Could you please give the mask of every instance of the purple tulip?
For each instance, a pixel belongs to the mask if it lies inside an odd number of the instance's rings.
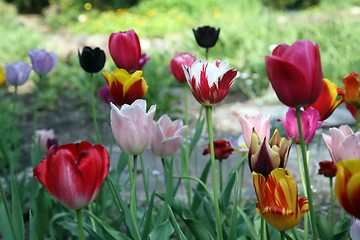
[[[105,103],[110,104],[110,102],[115,102],[115,101],[110,92],[109,87],[107,83],[105,83],[104,86],[98,89],[98,97],[104,101]]]
[[[29,74],[32,69],[30,65],[28,63],[19,61],[18,62],[10,63],[5,65],[5,71],[6,79],[9,84],[13,86],[16,86],[24,84],[27,80],[29,76]]]
[[[146,63],[150,60],[150,58],[146,53],[142,53],[140,57],[140,59],[138,65],[137,70],[142,70],[142,69]]]
[[[28,54],[31,60],[32,65],[35,72],[39,75],[44,75],[48,73],[53,70],[56,65],[57,61],[57,57],[55,53],[53,52],[47,52],[46,50],[42,49],[34,49],[28,51]]]

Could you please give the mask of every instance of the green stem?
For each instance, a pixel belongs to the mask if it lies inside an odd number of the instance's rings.
[[[242,207],[242,192],[244,181],[244,173],[245,165],[245,161],[243,161],[242,165],[241,163],[240,176],[239,192],[238,203],[239,203],[238,206],[241,207]]]
[[[208,58],[209,48],[206,48],[205,54],[205,58],[208,62]]]
[[[296,145],[297,155],[298,170],[299,172],[301,181],[305,197],[306,195],[307,197],[307,192],[305,180],[302,166],[300,157],[301,153],[301,148],[299,144]],[[304,240],[308,239],[308,217],[306,213],[304,219],[304,233],[303,231]]]
[[[77,222],[79,234],[79,240],[85,240],[84,232],[82,222],[82,209],[78,209],[76,210]]]
[[[0,194],[2,198],[2,199],[5,209],[10,226],[12,234],[12,236],[15,238],[13,239],[17,239],[16,236],[13,220],[7,201],[5,194],[3,190],[2,182],[0,178]]]
[[[216,166],[215,161],[213,137],[212,120],[212,106],[206,106],[206,111],[207,125],[209,138],[210,152],[210,157],[212,172],[212,179],[214,203],[215,207],[216,226],[217,228],[218,240],[223,240],[222,229],[220,214],[220,210],[218,200],[218,193],[216,173]]]
[[[149,195],[148,190],[147,175],[145,169],[144,159],[142,154],[140,155],[141,163],[141,168],[143,181],[145,193],[146,201],[147,207],[149,203]]]
[[[91,102],[92,108],[93,122],[95,129],[96,135],[96,139],[97,143],[101,143],[101,137],[99,131],[98,125],[97,122],[97,116],[95,102],[95,81],[93,79],[93,73],[91,73]]]
[[[313,239],[318,239],[315,218],[315,214],[314,210],[312,194],[311,187],[310,177],[308,165],[304,139],[302,128],[301,119],[301,111],[299,107],[296,107],[296,112],[298,127],[300,139],[301,150],[302,154],[303,162],[305,177],[307,193],[308,200],[309,200],[310,220],[312,231]]]
[[[184,171],[183,175],[190,175],[189,160],[189,141],[188,143],[189,135],[189,129],[187,128],[185,132],[185,152],[184,167]],[[188,88],[186,87],[184,87],[184,125],[187,126],[188,126]],[[191,191],[190,180],[186,179],[188,180],[185,180],[185,186],[188,203],[189,209],[191,206]]]
[[[223,172],[222,168],[223,170],[222,163],[222,159],[220,159],[219,162],[219,183],[220,193],[222,192],[223,186]]]
[[[281,240],[285,240],[285,231],[280,231],[280,238]]]
[[[264,218],[262,216],[261,219],[261,224],[260,228],[262,229],[260,229],[261,235],[261,240],[265,240],[267,239],[266,234],[266,223]]]
[[[18,115],[17,112],[18,94],[18,87],[19,86],[15,85],[14,95],[13,108],[13,118],[12,133],[16,132]],[[10,160],[8,163],[12,172],[17,172],[17,170],[18,160],[16,159],[14,160]],[[16,138],[13,137],[13,135],[11,135],[11,144],[10,146],[15,148],[16,144],[17,146]]]
[[[333,177],[330,177],[330,212],[331,222],[331,226],[334,226],[335,222],[334,217],[334,200],[333,183]]]
[[[136,184],[137,164],[137,155],[133,155],[133,167],[131,167],[131,162],[130,155],[129,155],[128,159],[128,163],[130,182],[130,189],[131,187],[130,194],[130,207],[132,220],[135,227],[137,227],[137,215],[136,196]]]

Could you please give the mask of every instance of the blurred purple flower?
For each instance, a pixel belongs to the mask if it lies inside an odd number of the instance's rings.
[[[28,54],[30,58],[32,65],[34,71],[39,75],[44,75],[48,73],[53,70],[56,65],[57,61],[57,57],[55,53],[53,52],[47,52],[46,50],[42,49],[33,49],[28,51]]]
[[[354,223],[351,225],[350,230],[350,236],[352,240],[360,240],[360,220],[358,220],[356,219]]]
[[[30,65],[28,63],[19,61],[13,63],[5,64],[5,73],[7,82],[11,85],[14,86],[22,85],[23,84],[28,80],[29,74],[32,69]]]
[[[105,83],[104,86],[98,89],[98,97],[105,102],[105,103],[110,104],[110,102],[115,102],[115,101],[110,92],[109,87],[107,83]]]
[[[142,53],[140,57],[138,65],[137,70],[141,70],[147,62],[148,60],[149,62],[150,58],[146,53]]]

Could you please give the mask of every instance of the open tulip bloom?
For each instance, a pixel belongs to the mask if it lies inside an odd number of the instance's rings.
[[[76,209],[80,209],[91,203],[96,197],[104,180],[108,174],[110,161],[107,150],[102,145],[92,145],[88,142],[83,142],[76,144],[67,144],[59,146],[52,146],[49,151],[47,157],[34,168],[34,176],[49,192],[51,194],[67,208]]]
[[[230,68],[229,64],[225,61],[220,60],[216,60],[213,62],[209,62],[205,60],[196,60],[190,67],[183,65],[183,69],[188,83],[194,96],[198,102],[205,106],[211,106],[220,103],[225,97],[228,93],[234,81],[238,74],[235,68]]]

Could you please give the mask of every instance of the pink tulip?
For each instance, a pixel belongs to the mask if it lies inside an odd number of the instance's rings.
[[[270,138],[270,123],[271,115],[266,118],[263,114],[259,113],[258,113],[256,115],[250,116],[246,114],[244,115],[240,115],[239,120],[240,123],[242,128],[244,138],[246,146],[249,148],[251,144],[251,139],[253,131],[254,130],[257,134],[259,138],[262,141],[266,136],[266,140]]]
[[[322,123],[322,121],[319,121],[320,117],[319,111],[312,107],[311,107],[306,110],[301,110],[300,116],[301,120],[302,130],[304,138],[304,141],[306,145],[310,144],[314,136],[316,131]],[[300,143],[300,134],[299,136],[298,126],[295,108],[289,108],[289,109],[284,120],[281,120],[282,123],[286,132],[286,135],[288,139],[292,138],[294,143]]]
[[[136,99],[131,105],[125,104],[121,106],[121,109],[118,109],[115,105],[111,103],[111,115],[110,115],[112,131],[116,142],[122,151],[132,155],[138,155],[142,153],[149,148],[152,141],[153,135],[153,120],[155,113],[156,109],[155,105],[151,106],[148,112],[146,112],[146,101],[142,99]]]
[[[355,158],[356,159],[360,159],[360,132],[354,133],[351,128],[347,125],[343,125],[338,128],[329,128],[330,135],[325,134],[323,133],[322,135],[331,156],[332,160],[336,163],[341,161],[345,159]]]
[[[169,157],[173,155],[181,145],[181,142],[187,128],[187,126],[183,126],[182,120],[176,120],[172,122],[167,114],[161,116],[158,122],[154,122],[154,134],[151,146],[151,148],[154,154],[162,158]]]
[[[180,53],[176,53],[170,62],[170,70],[175,79],[181,83],[187,82],[186,81],[186,77],[182,67],[182,65],[189,67],[193,64],[196,59],[196,57],[195,55],[188,52],[182,52]]]

